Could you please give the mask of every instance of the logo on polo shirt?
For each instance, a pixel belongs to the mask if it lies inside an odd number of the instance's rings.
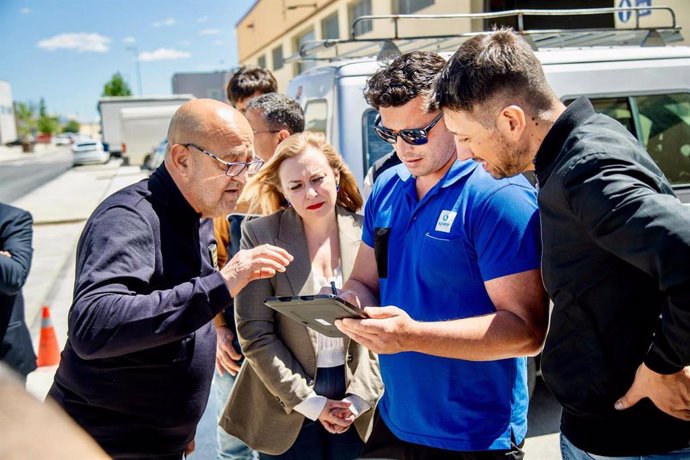
[[[452,225],[457,215],[457,212],[448,210],[443,210],[440,215],[435,228],[435,231],[450,233]]]

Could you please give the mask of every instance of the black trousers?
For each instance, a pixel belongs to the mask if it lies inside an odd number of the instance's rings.
[[[510,450],[475,451],[465,452],[446,450],[402,441],[392,433],[377,412],[371,434],[363,449],[360,458],[378,459],[413,460],[520,460],[524,459],[524,453],[520,448],[524,443],[519,446],[513,444]]]

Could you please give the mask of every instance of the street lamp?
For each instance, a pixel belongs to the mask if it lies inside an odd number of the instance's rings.
[[[127,46],[126,49],[130,51],[134,51],[135,55],[135,59],[136,69],[138,81],[138,88],[139,96],[142,96],[142,83],[140,67],[139,56],[139,52],[137,47],[135,46]]]

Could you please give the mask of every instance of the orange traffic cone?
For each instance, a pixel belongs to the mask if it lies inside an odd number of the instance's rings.
[[[37,365],[38,367],[55,365],[59,363],[60,359],[60,352],[55,332],[50,315],[49,307],[43,305],[42,310],[42,316]]]

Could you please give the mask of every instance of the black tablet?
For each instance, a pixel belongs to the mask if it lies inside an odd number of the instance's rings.
[[[336,319],[349,318],[366,318],[365,313],[359,308],[333,294],[318,294],[314,295],[267,297],[263,303],[271,308],[295,320],[326,336],[336,338],[347,336],[338,330],[334,323]]]

